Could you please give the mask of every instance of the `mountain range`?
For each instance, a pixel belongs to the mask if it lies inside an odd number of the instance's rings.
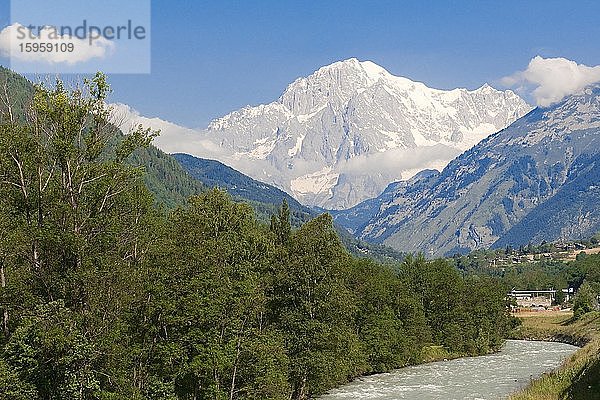
[[[524,244],[532,242],[590,237],[600,229],[600,88],[593,87],[580,94],[570,96],[549,107],[537,108],[505,129],[487,138],[455,159],[440,173],[436,171],[425,171],[406,181],[390,184],[380,196],[361,203],[351,209],[334,213],[336,220],[362,239],[386,244],[403,251],[423,251],[431,255],[444,255],[467,252],[473,249]]]
[[[372,62],[352,58],[325,66],[308,76],[299,78],[289,85],[278,99],[268,104],[243,108],[211,122],[205,130],[191,130],[154,118],[143,118],[128,107],[119,105],[126,119],[164,129],[156,144],[166,152],[184,152],[204,158],[215,159],[255,179],[274,185],[292,195],[303,204],[331,209],[343,209],[380,194],[390,182],[409,178],[425,168],[442,169],[448,162],[489,135],[507,126],[532,108],[511,90],[499,91],[486,84],[476,90],[456,89],[447,91],[432,89],[422,83],[394,75]]]
[[[600,230],[600,87],[592,87],[550,106],[531,110],[514,92],[498,92],[487,85],[472,92],[462,89],[446,92],[430,89],[422,84],[395,77],[371,63],[351,59],[322,68],[309,77],[294,81],[278,101],[267,106],[251,107],[214,121],[206,131],[190,130],[159,119],[143,118],[122,104],[115,107],[125,122],[142,122],[149,126],[163,128],[167,133],[157,145],[162,148],[210,149],[210,153],[251,166],[258,175],[280,179],[279,188],[245,175],[219,161],[204,159],[185,154],[168,155],[156,147],[138,150],[127,162],[144,167],[146,183],[159,203],[170,209],[182,204],[188,196],[216,186],[226,189],[237,200],[249,202],[264,221],[273,214],[284,199],[290,204],[297,225],[323,211],[316,203],[328,206],[338,226],[342,226],[359,240],[341,232],[344,241],[351,252],[390,260],[401,258],[400,252],[424,252],[431,256],[464,253],[474,249],[589,237]],[[315,178],[322,186],[307,197],[291,189],[298,183],[298,165],[325,165],[336,178],[330,181],[317,174]],[[6,83],[17,115],[34,91],[29,81],[5,69],[0,69],[0,79]],[[260,153],[253,137],[265,132],[262,124],[274,109],[294,111],[282,126],[275,129],[274,141],[268,152]],[[397,135],[395,144],[381,140],[381,125],[400,121],[389,116],[380,119],[387,107],[401,107],[396,112],[408,121],[423,123],[423,134],[414,125],[407,128],[410,135]],[[400,95],[375,100],[380,90],[389,91],[392,84],[409,86],[404,103],[428,105],[411,109],[423,112],[413,120],[407,117],[407,110],[394,103]],[[236,135],[234,125],[249,130],[240,138],[251,147],[234,146]],[[296,197],[312,200],[312,211],[281,188],[289,177],[288,190]],[[482,124],[509,126],[489,136],[481,129]],[[451,97],[458,103],[445,106],[446,118],[432,112]],[[327,106],[309,118],[301,117],[326,98]],[[410,154],[415,155],[413,166],[433,166],[437,168],[403,169]],[[468,149],[448,163],[435,155],[451,156],[447,149],[460,153],[462,148]],[[302,137],[291,150],[283,145],[297,133]],[[354,195],[338,203],[345,186]],[[288,162],[286,173],[280,172],[277,162]],[[452,135],[442,129],[443,123],[455,127]],[[366,91],[373,102],[369,106],[362,104]],[[336,209],[342,204],[353,204],[358,198],[362,201],[346,209]],[[359,84],[365,87],[344,100]],[[393,165],[399,177],[407,179],[393,181]],[[271,122],[277,126],[281,121],[274,117]],[[381,192],[373,189],[385,183]],[[370,118],[355,119],[368,113]],[[321,98],[314,94],[326,91]],[[373,152],[378,145],[386,147]],[[429,118],[425,123],[417,118]],[[185,139],[178,143],[172,138]]]

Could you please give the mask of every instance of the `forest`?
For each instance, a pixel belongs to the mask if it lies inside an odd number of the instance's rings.
[[[201,190],[172,211],[158,205],[145,180],[147,165],[131,163],[138,149],[150,146],[157,133],[140,126],[123,134],[111,123],[111,110],[105,101],[110,89],[102,73],[77,86],[68,87],[59,80],[51,85],[36,85],[31,101],[17,108],[5,107],[0,125],[0,310],[2,317],[0,341],[0,399],[308,399],[359,376],[424,362],[429,348],[441,347],[450,355],[480,355],[498,349],[514,323],[507,310],[506,289],[498,278],[462,273],[451,260],[407,256],[402,263],[387,265],[348,254],[326,213],[293,229],[288,205],[284,202],[268,224],[258,219],[251,205],[235,201],[220,189]]]

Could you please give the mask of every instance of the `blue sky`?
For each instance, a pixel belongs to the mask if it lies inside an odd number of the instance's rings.
[[[277,98],[288,83],[334,61],[353,57],[376,62],[392,73],[423,82],[432,87],[447,89],[458,87],[476,88],[487,82],[499,88],[501,78],[523,69],[534,56],[563,57],[591,66],[600,64],[600,22],[600,2],[590,1],[567,2],[563,1],[355,1],[179,1],[153,0],[152,5],[152,73],[148,75],[112,75],[110,80],[115,91],[112,100],[126,103],[148,116],[156,116],[191,127],[203,127],[212,119],[245,105],[269,102]],[[7,0],[0,0],[0,25],[7,26]]]

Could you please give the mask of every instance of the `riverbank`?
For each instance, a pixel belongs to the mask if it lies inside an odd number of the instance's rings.
[[[469,357],[470,355],[464,353],[450,352],[442,346],[436,345],[430,345],[424,347],[421,352],[422,356],[420,363],[416,365],[434,362],[441,361],[445,361],[453,359],[465,357]]]
[[[582,348],[566,360],[560,368],[533,381],[523,390],[511,396],[509,400],[526,400],[581,399],[591,400],[600,398],[600,312],[589,313],[577,321],[572,321],[572,314],[563,312],[541,312],[536,313],[520,313],[516,316],[521,319],[522,325],[513,332],[513,338],[518,339],[556,341],[577,345]]]
[[[361,378],[333,390],[318,399],[323,400],[372,399],[384,400],[397,400],[482,399],[506,399],[510,394],[529,383],[532,375],[537,376],[560,366],[562,360],[577,351],[576,347],[567,344],[536,341],[507,340],[498,353],[475,357],[465,357],[446,361],[421,364],[395,370],[389,373],[377,374]]]

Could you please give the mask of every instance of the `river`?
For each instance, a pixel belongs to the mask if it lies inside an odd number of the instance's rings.
[[[478,399],[493,400],[502,399],[524,386],[532,379],[559,366],[564,359],[576,351],[577,347],[561,343],[508,340],[498,353],[484,356],[465,358],[406,367],[392,372],[363,377],[339,388],[332,390],[326,395],[319,397],[322,400],[357,399],[409,399],[414,400],[443,399]]]

